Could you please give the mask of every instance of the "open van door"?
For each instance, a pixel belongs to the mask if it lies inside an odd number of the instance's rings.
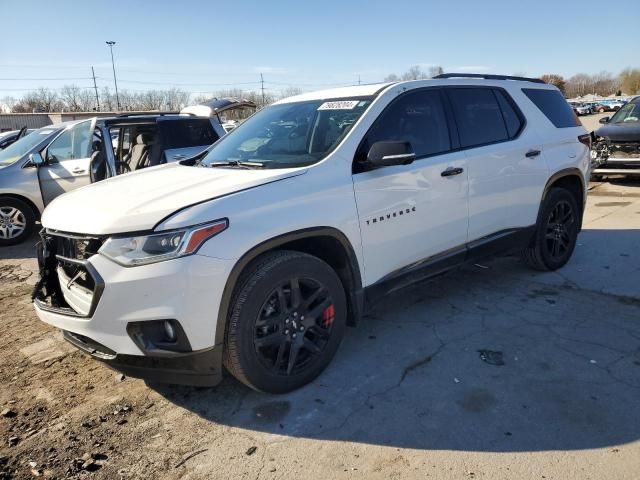
[[[96,118],[94,118],[71,125],[60,133],[42,152],[44,163],[38,170],[38,176],[43,199],[45,206],[56,197],[61,194],[86,185],[90,184],[90,161]]]

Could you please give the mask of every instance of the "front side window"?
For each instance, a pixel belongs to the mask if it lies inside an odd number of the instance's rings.
[[[91,125],[91,121],[86,121],[74,125],[66,130],[53,141],[47,149],[47,161],[53,163],[73,159],[88,158],[91,154],[91,142],[92,136]]]
[[[318,100],[274,105],[261,110],[216,143],[209,151],[200,164],[204,166],[212,166],[243,162],[244,166],[260,168],[287,168],[307,166],[318,162],[331,152],[342,140],[371,103],[373,97],[361,97],[352,99]]]
[[[457,125],[460,138],[461,147],[465,148],[493,143],[508,140],[509,136],[498,100],[492,89],[488,88],[455,88],[448,91]]]
[[[623,123],[636,122],[636,123],[640,121],[640,103],[628,103],[621,107],[612,117],[609,121],[609,123]]]
[[[439,90],[429,89],[407,93],[392,102],[376,120],[363,140],[356,155],[356,162],[364,162],[369,150],[374,143],[382,141],[402,141],[410,143],[417,158],[445,152],[451,149],[451,145],[447,121]]]

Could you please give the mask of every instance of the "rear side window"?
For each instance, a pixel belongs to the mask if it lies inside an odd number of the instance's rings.
[[[509,136],[503,115],[497,98],[492,89],[486,88],[455,88],[447,90],[453,109],[460,137],[461,147],[465,148],[509,140]]]
[[[165,149],[181,148],[213,144],[219,137],[214,131],[209,119],[194,119],[192,120],[171,120],[158,122],[162,133],[162,144]]]
[[[556,128],[567,128],[581,125],[570,106],[558,90],[552,90],[531,88],[529,89],[522,89],[523,92],[552,123]]]

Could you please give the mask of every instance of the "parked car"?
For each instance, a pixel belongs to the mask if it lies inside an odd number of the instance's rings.
[[[626,103],[618,100],[603,100],[598,102],[596,109],[597,112],[601,113],[605,112],[616,111],[620,109]]]
[[[44,127],[21,139],[0,153],[0,247],[21,242],[29,236],[45,207],[58,195],[116,175],[168,162],[172,162],[198,154],[226,133],[217,119],[174,114],[144,114],[75,121]]]
[[[24,127],[19,130],[13,130],[0,133],[0,150],[4,149],[11,145],[21,138],[28,134],[33,132],[35,129],[28,129]]]
[[[592,114],[597,112],[597,105],[599,105],[595,102],[584,102],[583,105],[589,107],[590,111]]]
[[[341,88],[287,98],[256,113],[198,157],[112,179],[60,196],[47,207],[42,218],[42,241],[38,249],[41,277],[35,290],[34,305],[40,319],[62,330],[65,338],[80,349],[130,375],[161,382],[213,385],[220,381],[223,364],[238,380],[259,391],[281,393],[311,382],[331,361],[348,325],[357,325],[366,306],[386,293],[487,255],[518,250],[531,268],[556,271],[570,259],[582,221],[588,176],[590,139],[558,89],[539,80],[491,75],[445,74],[434,79]]]
[[[593,133],[592,166],[592,173],[596,178],[609,174],[640,175],[640,97],[636,97],[617,111],[611,118],[605,117],[600,120],[603,125]]]
[[[592,113],[591,109],[592,108],[588,106],[583,104],[574,102],[570,102],[570,104],[577,116],[587,115]]]

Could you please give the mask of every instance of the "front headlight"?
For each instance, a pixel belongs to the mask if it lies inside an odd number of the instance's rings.
[[[198,225],[182,229],[146,235],[127,237],[110,237],[97,252],[125,267],[149,264],[171,259],[195,253],[205,241],[223,231],[228,227],[228,220],[224,219],[211,223]]]

